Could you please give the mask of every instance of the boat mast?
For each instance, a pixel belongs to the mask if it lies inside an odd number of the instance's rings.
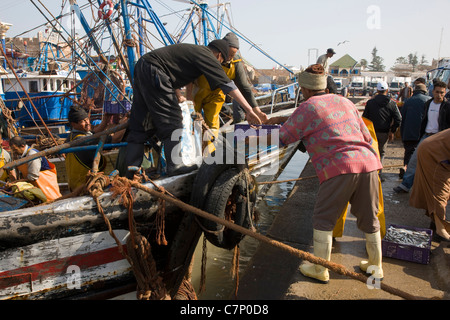
[[[208,18],[211,17],[217,21],[224,27],[230,31],[234,33],[241,39],[256,49],[261,53],[285,69],[292,74],[294,74],[294,72],[273,58],[267,53],[263,50],[257,45],[241,34],[235,30],[230,26],[226,25],[223,21],[221,21],[211,13],[208,11],[207,4],[205,7],[204,1],[200,2],[197,2],[193,0],[188,0],[191,2],[196,6],[198,6],[202,11],[202,16],[207,16]],[[206,19],[202,19],[202,21],[206,26]],[[216,33],[216,39],[218,35]]]
[[[127,42],[132,42],[133,40],[129,21],[129,17],[126,2],[128,2],[124,0],[120,0],[120,2],[122,10],[122,16],[124,24],[125,34],[125,38]],[[127,45],[127,53],[131,78],[129,79],[130,83],[134,84],[133,83],[134,67],[136,62],[134,49],[131,45]]]
[[[92,35],[92,31],[88,23],[80,9],[78,4],[77,4],[76,0],[70,0],[71,9],[77,16],[79,20],[89,39],[89,40],[97,54],[98,54],[101,61],[107,64],[108,62],[95,38]]]
[[[6,71],[7,66],[6,57],[6,48],[5,37],[6,33],[8,30],[12,25],[12,24],[0,22],[0,32],[1,44],[2,48],[5,53],[5,55],[3,63],[3,67]]]

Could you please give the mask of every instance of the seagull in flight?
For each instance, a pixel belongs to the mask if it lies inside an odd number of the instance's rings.
[[[338,46],[342,44],[346,44],[345,43],[350,41],[346,40],[342,42],[340,42],[336,45]]]

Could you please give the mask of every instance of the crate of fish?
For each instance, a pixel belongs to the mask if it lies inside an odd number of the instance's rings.
[[[428,229],[396,225],[390,224],[387,229],[385,237],[382,241],[382,253],[384,257],[388,257],[403,260],[424,264],[428,264],[430,260],[431,246],[432,230]]]
[[[104,101],[104,111],[105,113],[114,114],[124,114],[130,111],[131,107],[131,103],[130,102],[126,100],[121,100],[123,101]]]
[[[281,127],[280,125],[257,125],[241,124],[237,124],[234,126],[235,132],[235,136],[239,141],[247,136],[258,136],[269,135],[274,133],[274,131],[278,131]]]

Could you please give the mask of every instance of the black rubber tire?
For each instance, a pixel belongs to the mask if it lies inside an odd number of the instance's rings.
[[[236,168],[241,171],[247,168],[247,164],[227,164],[225,160],[221,164],[213,163],[212,164],[202,163],[198,171],[194,182],[192,191],[191,195],[190,204],[200,209],[204,209],[204,204],[208,194],[209,193],[217,178],[225,171],[231,168]]]
[[[240,171],[236,168],[229,168],[220,175],[216,180],[208,195],[204,206],[204,210],[222,219],[233,221],[235,224],[249,229],[253,218],[252,212],[256,199],[256,193],[254,190],[252,179],[247,179],[246,176],[251,177],[244,171]],[[220,224],[207,219],[201,219],[201,223],[204,229],[205,236],[209,242],[218,247],[226,249],[233,249],[243,239],[244,235],[231,229],[227,228]],[[230,201],[235,205],[235,209],[230,217],[225,213],[230,210]],[[252,190],[247,198],[247,185]],[[250,206],[250,215],[247,211]],[[248,206],[248,201],[250,201],[250,205]]]
[[[171,288],[171,296],[175,295],[187,271],[199,239],[202,233],[202,230],[197,222],[200,218],[190,212],[186,212],[180,223],[179,228],[173,239],[169,252],[169,259],[165,268],[166,272],[165,281],[168,288]],[[237,168],[239,171],[247,169],[247,164],[227,164],[224,160],[223,164],[212,164],[202,163],[198,171],[192,187],[190,204],[200,209],[204,209],[204,204],[209,192],[213,186],[217,178],[225,171],[231,168]],[[172,271],[179,268],[183,269],[176,272]]]

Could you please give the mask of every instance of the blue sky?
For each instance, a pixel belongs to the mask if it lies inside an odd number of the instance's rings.
[[[230,0],[231,4],[230,16],[234,27],[260,47],[277,61],[282,64],[305,67],[329,47],[334,48],[337,54],[332,58],[332,62],[347,53],[357,60],[365,59],[370,62],[372,49],[376,46],[379,54],[384,60],[384,64],[389,68],[393,65],[397,57],[406,56],[410,53],[417,53],[419,57],[424,54],[429,63],[433,58],[450,57],[450,0],[440,0],[419,1],[411,0],[377,0],[367,1],[345,0],[318,0],[312,1],[290,0]],[[29,0],[1,0],[0,5],[0,21],[14,24],[7,36],[13,36],[45,22],[45,20]],[[163,22],[167,22],[166,28],[171,33],[179,28],[179,18],[184,12],[173,14],[162,3],[177,11],[190,8],[189,4],[179,0],[148,0]],[[241,40],[241,54],[257,68],[272,68],[277,64]],[[62,0],[40,0],[55,15],[60,13]],[[218,1],[210,0],[209,5],[214,6]],[[35,36],[35,31],[23,36]],[[87,2],[79,0],[80,5]],[[441,33],[443,29],[443,36],[441,44]],[[349,42],[337,45],[345,40]],[[39,1],[34,2],[40,6]]]

